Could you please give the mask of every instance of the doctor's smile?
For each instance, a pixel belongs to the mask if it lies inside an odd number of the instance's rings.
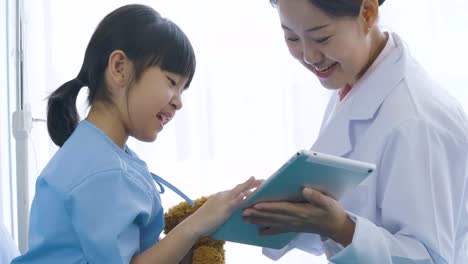
[[[320,78],[327,78],[331,76],[335,71],[338,66],[339,66],[338,62],[336,62],[325,68],[320,68],[316,66],[312,66],[313,72]]]

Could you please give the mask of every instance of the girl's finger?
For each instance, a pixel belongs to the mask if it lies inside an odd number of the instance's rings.
[[[254,183],[255,183],[255,179],[253,176],[248,179],[248,180],[243,183],[239,184],[231,190],[235,197],[236,196],[240,194],[240,193],[246,190],[250,189],[252,188],[248,188]]]

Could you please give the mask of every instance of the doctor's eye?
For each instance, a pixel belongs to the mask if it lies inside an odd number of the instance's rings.
[[[315,40],[317,43],[322,44],[326,44],[327,42],[331,37],[332,36],[329,36],[327,37]]]
[[[291,42],[295,42],[299,41],[299,38],[295,37],[291,37],[287,38],[287,41]]]
[[[289,42],[296,42],[300,40],[300,39],[297,35],[290,32],[285,32],[284,35],[286,41]]]

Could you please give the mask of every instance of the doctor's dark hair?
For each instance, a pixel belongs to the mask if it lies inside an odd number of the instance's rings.
[[[86,50],[84,60],[80,72],[76,78],[62,85],[49,96],[48,103],[47,123],[49,135],[54,143],[61,147],[73,132],[77,126],[80,118],[76,106],[76,99],[81,88],[85,86],[89,87],[88,100],[89,105],[96,101],[111,103],[110,95],[105,82],[104,74],[107,67],[109,57],[114,50],[122,50],[135,67],[131,82],[137,82],[148,67],[159,66],[161,70],[181,75],[188,79],[185,89],[189,86],[194,75],[196,64],[194,51],[189,40],[182,30],[175,24],[162,16],[152,8],[144,5],[127,5],[117,9],[105,17],[99,24],[92,36]]]
[[[310,3],[321,10],[328,15],[332,17],[357,17],[360,12],[362,0],[309,0]],[[277,6],[279,0],[270,0],[270,2],[273,6]],[[379,0],[379,5],[382,5],[386,0]]]

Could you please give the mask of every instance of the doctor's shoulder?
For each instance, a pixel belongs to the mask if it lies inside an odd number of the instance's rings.
[[[424,66],[414,61],[413,63],[409,64],[404,80],[406,88],[414,109],[414,115],[417,119],[424,120],[430,126],[444,133],[448,133],[455,137],[460,141],[464,142],[468,142],[468,118],[461,104],[451,93],[448,86],[446,87],[425,70]]]

